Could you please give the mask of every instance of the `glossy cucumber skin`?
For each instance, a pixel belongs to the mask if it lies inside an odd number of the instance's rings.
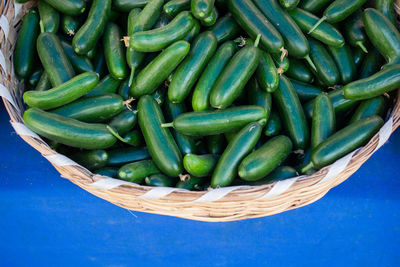
[[[221,45],[210,60],[207,65],[200,77],[195,88],[193,92],[192,102],[192,106],[194,111],[203,111],[209,109],[210,105],[209,100],[210,93],[213,86],[216,81],[226,65],[237,50],[236,44],[232,41],[228,41]]]
[[[197,80],[201,74],[206,65],[215,52],[217,47],[217,40],[215,36],[212,32],[206,31],[197,36],[193,42],[189,53],[182,63],[178,67],[175,71],[173,77],[172,81],[169,86],[168,93],[168,99],[174,103],[180,103],[185,100]]]
[[[117,149],[109,150],[108,153],[108,165],[111,166],[115,167],[122,166],[129,163],[145,160],[150,159],[150,155],[147,148],[119,148],[121,149]]]
[[[115,144],[116,138],[109,132],[104,124],[90,124],[82,122],[40,110],[36,108],[30,108],[24,112],[24,122],[29,128],[38,134],[49,139],[68,146],[86,149],[104,149],[110,147]]]
[[[154,29],[163,27],[164,26],[169,25],[167,24],[171,21],[170,20],[166,14],[162,13],[159,17],[156,22],[153,26]]]
[[[239,176],[244,180],[249,181],[255,181],[260,179],[266,176],[270,173],[288,157],[292,150],[292,141],[287,137],[283,135],[272,138],[263,145],[258,149],[246,156],[240,164],[238,171]]]
[[[100,175],[113,178],[117,178],[118,176],[118,168],[107,167],[103,167],[103,168],[98,169],[93,173]]]
[[[276,0],[255,0],[253,1],[258,7],[262,12],[272,23],[280,33],[281,33],[285,43],[285,47],[288,51],[291,56],[297,58],[303,58],[307,56],[310,51],[310,47],[308,42],[301,30],[289,15],[288,13],[281,8]]]
[[[360,120],[338,131],[316,147],[311,156],[311,161],[315,169],[319,169],[332,163],[336,160],[342,157],[361,146],[366,144],[380,128],[384,122],[379,116],[372,116]]]
[[[115,79],[121,80],[127,77],[128,71],[126,60],[126,53],[123,44],[121,40],[122,38],[122,34],[119,28],[115,23],[109,22],[106,26],[104,33],[103,38],[104,53],[107,66],[110,73]]]
[[[312,13],[316,13],[328,5],[331,1],[332,0],[302,0],[299,5],[301,8],[307,11]]]
[[[71,15],[79,15],[83,13],[85,11],[86,7],[86,2],[83,0],[43,0],[53,7],[59,11],[64,14]]]
[[[168,1],[164,4],[163,9],[164,13],[168,15],[168,16],[172,18],[174,17],[181,12],[185,10],[190,10],[191,8],[191,0],[170,0],[172,1]]]
[[[195,142],[195,141],[192,137],[184,135],[180,133],[175,130],[172,130],[172,134],[182,154],[182,155],[191,154],[196,154],[197,152],[197,148]],[[164,106],[164,113],[167,120],[171,121],[181,114],[187,112],[186,108],[185,103],[172,103],[171,101],[167,100],[166,99]]]
[[[346,37],[346,41],[351,45],[355,47],[359,46],[361,44],[365,46],[368,39],[364,30],[364,25],[362,16],[363,12],[359,10],[349,17],[344,23],[345,23],[345,27],[343,27],[344,33]]]
[[[241,94],[246,84],[257,69],[259,63],[260,51],[257,47],[251,46],[246,46],[236,53],[227,64],[214,84],[210,94],[210,103],[214,108],[223,109],[231,105]]]
[[[124,140],[125,138],[126,143],[134,147],[138,147],[144,145],[144,142],[143,137],[140,131],[136,130],[134,130],[124,135]]]
[[[344,45],[345,41],[341,33],[333,26],[326,22],[321,23],[314,31],[309,34],[316,39],[327,45],[332,46],[339,47]],[[311,13],[299,8],[295,8],[294,10],[288,11],[291,17],[300,28],[303,31],[308,33],[317,22],[318,22],[319,18]]]
[[[176,183],[176,179],[174,179],[162,174],[153,174],[145,178],[145,181],[146,185],[150,186],[161,187],[174,187],[172,186]]]
[[[91,90],[97,85],[98,81],[98,75],[95,73],[84,73],[77,76],[65,83],[46,91],[28,91],[24,93],[23,97],[24,101],[28,106],[32,107],[36,107],[42,109],[50,109],[58,107],[69,103],[79,98],[84,95]]]
[[[229,186],[237,176],[237,170],[239,165],[243,158],[247,156],[255,146],[261,135],[262,127],[259,123],[255,122],[249,124],[239,131],[235,136],[229,143],[227,147],[221,156],[216,166],[212,175],[211,182],[211,187],[215,188],[220,187]]]
[[[111,75],[107,75],[97,84],[95,88],[85,95],[85,97],[92,96],[108,94],[112,94],[116,93],[121,83],[121,81],[114,79]]]
[[[177,188],[185,189],[190,190],[200,190],[200,189],[204,183],[204,178],[191,176],[189,179],[188,179],[184,181],[180,181],[174,186]]]
[[[34,88],[37,84],[39,81],[43,72],[43,69],[37,69],[30,75],[28,80],[27,83],[28,88]]]
[[[118,91],[118,94],[122,96],[124,100],[128,100],[130,98],[130,94],[129,79],[124,80],[126,81],[121,82],[119,87],[117,91]]]
[[[271,54],[271,56],[274,61],[277,68],[278,74],[282,74],[286,72],[290,67],[290,62],[288,58],[286,57],[285,56],[282,60],[281,57],[281,53],[277,53],[279,54]]]
[[[314,105],[311,132],[311,148],[313,149],[316,147],[331,135],[335,132],[336,126],[336,120],[334,108],[330,99],[326,93],[324,93],[315,98]]]
[[[218,10],[215,8],[214,7],[211,13],[208,17],[205,18],[200,21],[202,25],[206,27],[210,27],[214,25],[216,22],[219,16]]]
[[[274,102],[277,106],[281,116],[282,123],[284,127],[287,131],[293,143],[295,149],[306,149],[309,142],[310,136],[309,130],[304,112],[299,99],[289,79],[282,75],[280,78],[280,84],[277,90],[273,94],[273,98]]]
[[[192,0],[191,3],[191,10],[193,14],[197,19],[202,20],[206,18],[211,15],[212,11],[213,11],[214,5],[215,0]]]
[[[188,154],[184,157],[183,161],[184,167],[187,172],[192,175],[198,177],[205,177],[211,175],[212,172],[217,163],[220,156],[215,154],[198,155],[192,154]]]
[[[145,6],[151,0],[114,0],[113,3],[113,7],[115,7],[118,11],[127,12],[128,12],[135,8],[141,8]]]
[[[129,37],[129,47],[141,52],[154,52],[159,51],[171,44],[184,38],[190,31],[194,25],[194,19],[189,11],[184,11],[179,14],[167,25],[163,27],[151,30],[140,32],[135,33]]]
[[[270,54],[267,53],[263,51],[260,52],[259,64],[257,68],[256,73],[257,80],[260,86],[266,91],[271,93],[275,91],[278,87],[279,83],[279,75],[274,62]]]
[[[388,92],[396,89],[400,87],[400,65],[394,65],[385,68],[370,77],[359,80],[346,85],[343,89],[345,98],[347,99],[360,100],[375,97]]]
[[[398,64],[400,60],[400,34],[396,27],[386,18],[383,14],[376,10],[371,8],[364,9],[363,18],[366,32],[371,42],[374,46],[385,58],[389,65]]]
[[[14,68],[15,72],[19,78],[23,79],[27,79],[32,72],[33,68],[35,52],[35,41],[38,35],[39,31],[39,16],[36,10],[31,9],[24,18],[22,24],[18,37],[14,54]]]
[[[271,181],[282,180],[290,178],[295,177],[298,175],[297,171],[293,168],[289,166],[279,166],[267,176],[259,180],[252,182],[249,183],[250,185],[255,186],[264,185],[270,183]]]
[[[380,53],[375,49],[372,49],[365,57],[362,63],[358,78],[363,79],[369,77],[379,71],[384,63],[384,59]]]
[[[372,98],[364,101],[358,106],[350,120],[349,123],[350,124],[366,117],[377,115],[381,117],[384,115],[384,112],[386,108],[386,102],[384,97],[382,96],[377,96],[379,97]]]
[[[121,112],[112,118],[108,124],[108,125],[114,129],[122,136],[126,134],[130,131],[136,126],[137,122],[137,111],[126,110]]]
[[[77,54],[87,54],[90,50],[94,48],[97,43],[102,35],[107,23],[108,18],[111,8],[111,0],[93,0],[87,19],[84,24],[80,27],[78,31],[74,36],[72,43],[74,50]]]
[[[142,160],[144,161],[139,161],[132,163],[127,164],[121,167],[118,172],[118,178],[131,182],[136,183],[141,183],[147,176],[160,173],[160,172],[155,164],[152,160]]]
[[[289,10],[296,8],[297,6],[300,2],[300,0],[279,0],[280,5],[284,8],[284,9]]]
[[[201,27],[200,23],[196,20],[194,20],[194,25],[187,35],[182,39],[190,43],[199,33],[201,29]]]
[[[315,40],[310,39],[309,41],[311,50],[310,53],[310,57],[316,67],[316,74],[324,83],[329,86],[333,86],[337,84],[340,80],[340,74],[338,69],[334,60],[325,47],[319,42]]]
[[[284,45],[284,41],[281,35],[278,31],[264,16],[261,12],[251,1],[233,0],[228,0],[228,7],[234,18],[238,23],[252,39],[256,39],[257,35],[261,33],[261,38],[260,42],[262,47],[266,48],[267,51],[271,53],[279,53],[281,49]]]
[[[237,131],[249,123],[261,120],[266,120],[266,113],[264,107],[254,106],[239,106],[222,110],[191,112],[182,114],[175,119],[173,123],[173,128],[184,134],[195,136],[199,136],[212,135],[234,131]]]
[[[43,66],[45,70],[48,74],[52,85],[54,86],[58,86],[70,80],[75,76],[75,72],[72,65],[67,56],[62,46],[60,41],[57,36],[51,33],[41,33],[37,40],[37,49],[39,57]]]
[[[206,141],[207,149],[208,153],[215,154],[222,154],[222,153],[226,146],[224,134],[219,134],[217,135],[211,135],[206,137]]]
[[[314,80],[314,76],[312,72],[308,67],[306,62],[296,59],[290,59],[290,63],[289,68],[285,73],[287,76],[298,81],[306,83],[312,83]]]
[[[367,0],[335,0],[326,8],[323,14],[327,21],[331,23],[336,23],[344,20],[349,16],[359,9],[366,1]]]
[[[65,53],[69,59],[76,73],[93,72],[95,71],[94,67],[90,60],[85,56],[79,55],[76,54],[70,44],[63,40],[61,40],[61,44],[63,48]]]
[[[146,95],[141,97],[138,104],[138,119],[141,130],[151,156],[158,168],[165,174],[172,177],[176,177],[183,172],[182,156],[178,147],[169,130],[160,126],[164,121],[164,117],[158,104],[151,96]]]
[[[36,83],[35,91],[43,91],[47,90],[51,88],[51,84],[50,79],[46,71],[43,71],[43,72],[37,84]]]
[[[276,111],[272,111],[270,116],[267,122],[264,132],[265,135],[270,137],[278,135],[281,131],[282,129],[282,125],[281,120],[277,112]]]
[[[333,58],[336,64],[337,69],[339,70],[341,83],[345,85],[349,83],[354,80],[357,74],[356,66],[355,66],[353,57],[352,52],[349,46],[348,45],[344,45],[340,47],[336,47],[328,46],[328,50]]]
[[[240,31],[240,27],[236,22],[232,15],[233,14],[228,13],[228,14],[218,19],[217,21],[209,30],[213,32],[215,35],[218,41],[218,43],[221,43],[236,37],[239,33]]]
[[[260,88],[259,83],[255,80],[257,79],[251,79],[249,83],[246,85],[247,97],[247,103],[251,105],[255,105],[260,106],[264,108],[266,112],[266,119],[268,120],[269,117],[271,113],[272,107],[272,101],[271,94]]]
[[[58,30],[60,22],[60,14],[52,7],[44,1],[39,1],[38,6],[39,13],[41,22],[42,22],[44,30],[44,32],[47,32],[56,33]]]
[[[167,48],[162,52],[141,71],[136,77],[133,82],[130,90],[130,94],[135,97],[138,97],[147,94],[151,94],[168,76],[180,63],[185,57],[188,53],[190,49],[190,44],[185,41],[178,41]]]
[[[394,0],[374,0],[374,8],[381,12],[393,25],[396,25],[396,14],[394,8]]]
[[[81,22],[80,17],[77,17],[63,14],[61,20],[61,29],[65,35],[69,36],[73,36],[79,29],[82,23]]]
[[[291,82],[301,102],[305,102],[313,99],[323,92],[321,89],[313,85],[302,82],[292,79],[291,78]]]
[[[102,95],[83,98],[58,108],[52,111],[52,113],[71,118],[81,121],[90,123],[101,122],[111,118],[119,113],[123,110],[124,106],[122,97],[118,95],[114,94],[105,94],[107,95]]]
[[[70,156],[73,160],[87,168],[87,169],[92,170],[104,167],[107,165],[108,157],[108,153],[104,150],[90,150],[88,151],[84,151],[76,153]]]
[[[365,53],[364,52],[361,48],[355,48],[357,49],[353,49],[353,53],[354,63],[357,69],[361,66],[360,65],[362,62],[364,58]],[[370,53],[369,51],[368,55]]]

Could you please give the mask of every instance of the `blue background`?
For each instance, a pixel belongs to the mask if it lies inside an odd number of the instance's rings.
[[[226,223],[206,223],[124,210],[90,194],[62,178],[44,158],[15,134],[9,123],[9,119],[4,107],[0,105],[0,260],[2,266],[34,266],[40,264],[63,266],[80,264],[102,266],[209,266],[259,266],[263,265],[278,266],[400,266],[400,131],[396,132],[391,138],[358,172],[345,182],[332,190],[322,199],[308,206],[269,217]]]

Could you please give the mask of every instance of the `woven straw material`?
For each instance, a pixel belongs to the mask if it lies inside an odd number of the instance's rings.
[[[173,188],[157,188],[139,185],[93,174],[89,171],[66,157],[55,152],[37,135],[25,126],[22,117],[24,109],[21,98],[23,90],[13,71],[12,56],[17,37],[17,33],[23,16],[31,6],[35,5],[34,0],[22,5],[10,0],[6,4],[0,3],[1,12],[0,24],[0,95],[10,116],[12,125],[18,135],[50,161],[63,177],[87,191],[97,196],[124,208],[132,210],[180,217],[189,219],[213,222],[238,220],[266,216],[282,212],[309,204],[323,197],[330,189],[346,180],[352,174],[381,146],[386,142],[391,134],[400,125],[400,99],[398,95],[393,108],[389,113],[385,124],[382,128],[370,141],[367,145],[353,152],[329,166],[324,168],[310,176],[301,176],[261,186],[240,186],[223,188],[199,192]],[[397,11],[400,4],[400,0],[398,0]]]

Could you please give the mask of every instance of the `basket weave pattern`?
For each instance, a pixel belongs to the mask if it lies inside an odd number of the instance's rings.
[[[37,135],[25,126],[22,117],[24,109],[21,98],[23,90],[13,71],[12,56],[17,37],[17,33],[23,16],[31,6],[36,5],[35,0],[22,5],[10,0],[6,3],[0,2],[1,15],[0,20],[0,95],[10,116],[12,125],[17,134],[29,144],[37,150],[60,172],[61,176],[69,180],[89,192],[126,209],[175,216],[189,219],[214,222],[219,221],[229,221],[266,216],[282,212],[309,204],[323,197],[330,189],[344,181],[360,167],[370,156],[386,142],[392,133],[400,125],[400,98],[398,94],[395,104],[382,128],[370,141],[367,145],[353,152],[329,166],[324,168],[310,176],[301,176],[261,186],[243,186],[229,187],[199,192],[194,192],[181,189],[143,186],[111,178],[95,175],[80,165],[53,150]]]

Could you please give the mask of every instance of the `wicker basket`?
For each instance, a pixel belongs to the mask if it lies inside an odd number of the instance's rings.
[[[240,186],[223,188],[200,192],[194,192],[181,189],[143,186],[103,176],[95,175],[80,165],[53,150],[37,135],[25,126],[22,117],[24,108],[21,99],[22,89],[13,71],[12,56],[21,19],[29,7],[36,4],[33,0],[23,5],[10,0],[6,4],[0,3],[2,14],[0,20],[0,95],[10,116],[12,125],[18,135],[43,155],[60,172],[61,176],[91,193],[126,209],[180,217],[189,219],[213,222],[238,220],[266,216],[282,212],[309,204],[324,196],[331,188],[341,183],[357,170],[370,156],[386,142],[392,133],[400,125],[400,97],[397,96],[396,102],[384,125],[365,147],[360,148],[329,166],[322,169],[311,176],[301,176],[261,186]]]

